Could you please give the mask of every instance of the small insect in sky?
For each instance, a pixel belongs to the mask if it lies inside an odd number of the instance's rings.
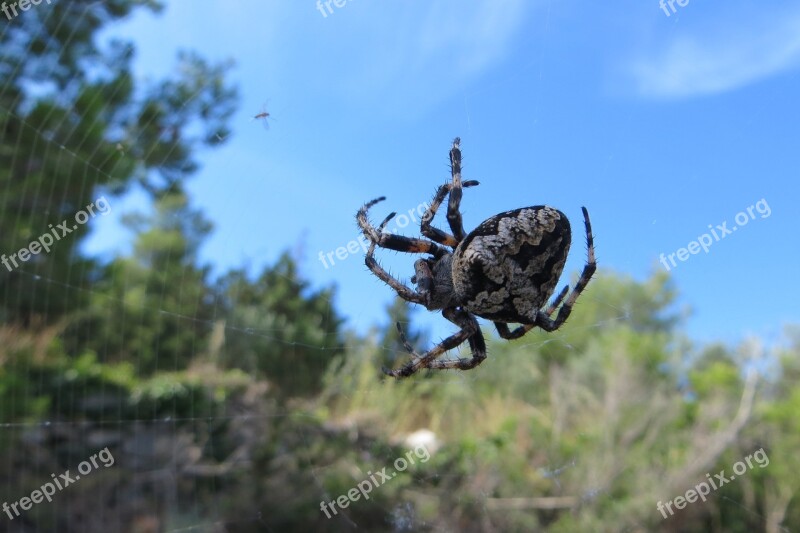
[[[266,111],[266,103],[261,109],[259,113],[253,116],[251,120],[261,120],[263,124],[265,129],[269,130],[269,120],[267,119],[272,119],[270,113]]]

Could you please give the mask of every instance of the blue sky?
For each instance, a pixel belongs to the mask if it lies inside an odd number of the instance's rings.
[[[385,2],[350,0],[324,17],[313,0],[252,2],[174,1],[158,16],[143,12],[108,32],[133,39],[137,45],[136,75],[146,79],[168,74],[178,49],[194,49],[211,60],[235,59],[232,81],[239,85],[243,102],[232,123],[234,133],[222,148],[200,155],[203,168],[188,184],[194,202],[216,225],[201,254],[218,271],[247,264],[255,271],[302,240],[305,257],[301,272],[317,286],[338,285],[337,306],[358,331],[382,322],[393,293],[365,270],[361,251],[325,269],[317,254],[332,252],[357,237],[354,215],[361,203],[384,194],[388,200],[372,210],[375,223],[391,211],[405,212],[430,199],[436,187],[449,178],[447,152],[454,136],[462,137],[465,179],[479,179],[481,186],[466,191],[462,205],[467,230],[499,211],[544,203],[563,210],[573,223],[574,243],[562,282],[579,271],[585,259],[580,208],[585,205],[591,214],[600,266],[643,279],[659,268],[659,255],[674,253],[716,225],[735,226],[735,215],[762,200],[772,213],[764,218],[757,210],[746,225],[671,269],[684,304],[695,310],[686,327],[695,339],[736,341],[751,333],[774,339],[784,323],[800,323],[800,291],[795,277],[800,258],[795,222],[800,180],[800,4],[791,1],[709,3],[694,0],[667,16],[656,1],[607,3],[506,0]],[[120,227],[106,222],[96,225],[91,250],[120,249]],[[399,277],[410,278],[414,257],[385,252],[380,257]],[[439,336],[453,329],[445,319],[416,315]],[[265,107],[274,118],[268,131],[251,118]],[[139,204],[135,197],[115,202],[115,215]],[[419,231],[411,225],[402,231],[411,236]]]

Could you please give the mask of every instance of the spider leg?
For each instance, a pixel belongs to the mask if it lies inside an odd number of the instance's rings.
[[[388,375],[398,378],[408,377],[422,368],[432,368],[435,359],[450,350],[469,340],[472,347],[474,356],[480,359],[473,367],[485,358],[485,345],[483,345],[482,358],[475,348],[480,348],[483,343],[483,339],[476,320],[471,314],[456,308],[448,308],[443,310],[443,316],[461,328],[461,330],[448,337],[424,354],[418,354],[407,340],[399,321],[397,325],[400,339],[407,351],[413,356],[413,360],[397,370],[391,370],[384,367],[383,372]],[[480,342],[471,339],[477,334],[480,338]]]
[[[376,230],[370,223],[367,214],[370,207],[386,198],[380,197],[364,205],[357,213],[357,220],[366,238],[371,241],[365,259],[366,266],[380,279],[396,291],[399,296],[407,301],[424,305],[429,298],[428,294],[421,294],[406,286],[387,272],[377,261],[374,257],[375,245],[399,251],[425,253],[429,253],[437,257],[442,255],[446,252],[433,242],[426,241],[419,239],[412,239],[385,233],[383,231],[388,222],[394,217],[396,213],[390,213],[381,223]]]
[[[471,350],[472,357],[468,359],[464,358],[458,358],[454,360],[434,360],[429,364],[429,368],[434,369],[450,369],[469,370],[481,364],[487,358],[485,341],[481,330],[474,317],[470,315],[471,320],[475,322],[476,332],[468,339]]]
[[[455,247],[459,242],[454,236],[430,225],[438,209],[445,198],[452,188],[452,183],[440,185],[431,203],[422,218],[420,228],[423,235],[437,242],[448,246]],[[480,184],[474,180],[463,182],[462,187],[470,187]]]
[[[422,218],[421,225],[421,234],[439,243],[455,248],[465,235],[461,216],[459,209],[462,193],[462,187],[471,187],[480,184],[475,180],[461,181],[461,164],[460,139],[456,138],[453,142],[453,146],[450,153],[452,181],[439,187],[431,204]],[[447,217],[453,235],[449,234],[430,225],[439,207],[449,192]]]
[[[462,216],[459,210],[462,195],[461,164],[460,137],[455,137],[450,153],[451,167],[452,185],[448,201],[447,219],[456,241],[461,242],[466,235],[463,226]]]
[[[575,287],[570,293],[564,304],[561,308],[555,320],[551,319],[548,315],[541,311],[537,312],[536,325],[549,332],[557,329],[567,320],[578,297],[585,288],[596,270],[596,263],[591,225],[588,213],[585,207],[582,207],[584,218],[587,241],[588,255],[588,260]]]
[[[536,327],[536,324],[528,324],[519,326],[512,331],[510,331],[507,323],[493,322],[501,338],[509,340],[520,338],[533,328]],[[553,314],[566,295],[570,285],[566,285],[551,304],[550,304],[544,313],[549,317]]]
[[[401,298],[414,303],[419,303],[424,305],[426,297],[407,287],[401,282],[389,274],[386,270],[382,268],[374,257],[374,253],[377,242],[371,238],[371,235],[365,229],[365,234],[371,241],[370,246],[365,257],[365,264],[376,276],[396,291]],[[369,227],[375,235],[382,235],[385,226],[394,215],[392,212],[390,215],[385,218],[376,230],[370,226]],[[369,204],[361,209],[363,210],[368,209]],[[364,211],[364,220],[366,220],[366,211]],[[369,221],[365,222],[369,225]],[[361,210],[358,214],[361,215]]]
[[[425,303],[425,297],[419,294],[389,274],[377,261],[374,257],[374,252],[376,244],[373,240],[365,257],[365,264],[373,273],[377,277],[396,291],[399,296],[407,301],[424,305]]]
[[[386,199],[381,197],[366,203],[358,212],[356,216],[358,224],[366,238],[380,247],[402,252],[413,253],[426,253],[438,258],[448,253],[434,242],[422,239],[412,238],[383,232],[383,227],[397,214],[393,212],[388,215],[377,229],[373,227],[369,221],[367,214],[368,210],[374,205]]]

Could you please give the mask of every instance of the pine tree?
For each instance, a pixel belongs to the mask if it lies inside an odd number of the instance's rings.
[[[343,321],[333,307],[334,290],[330,288],[314,291],[309,289],[309,282],[299,277],[295,261],[285,251],[274,265],[267,267],[255,281],[250,281],[243,270],[233,271],[222,280],[220,286],[226,312],[226,338],[224,348],[225,366],[243,369],[266,377],[273,382],[284,396],[304,395],[319,391],[321,380],[330,362],[343,351],[343,341],[340,328]]]
[[[134,361],[140,373],[186,368],[196,354],[205,350],[214,312],[212,291],[208,284],[208,267],[196,267],[198,246],[211,229],[210,223],[197,211],[190,208],[186,195],[175,186],[156,201],[153,214],[149,217],[141,214],[126,216],[126,225],[137,233],[132,257],[118,258],[106,267],[92,294],[89,308],[76,316],[65,335],[66,346],[73,354],[82,349],[89,349],[99,354],[104,361]]]
[[[197,170],[192,155],[200,145],[214,146],[229,134],[225,124],[233,110],[235,93],[222,78],[229,65],[211,66],[195,55],[181,54],[174,78],[146,84],[137,83],[131,71],[134,45],[117,40],[103,47],[96,36],[106,25],[129,15],[138,5],[157,10],[161,5],[153,1],[110,0],[105,2],[77,0],[39,7],[9,21],[0,34],[0,235],[0,254],[16,254],[17,266],[0,267],[0,320],[20,324],[51,323],[88,303],[88,287],[97,276],[95,263],[81,253],[80,245],[92,224],[75,224],[76,213],[104,195],[113,206],[114,196],[138,182],[155,199]],[[47,251],[40,251],[21,263],[19,251],[64,222],[70,230]]]

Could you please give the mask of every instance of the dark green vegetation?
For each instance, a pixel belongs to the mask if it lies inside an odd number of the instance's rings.
[[[11,272],[0,266],[0,502],[14,502],[107,445],[116,460],[112,468],[102,468],[12,521],[0,513],[0,530],[25,531],[351,531],[431,530],[450,531],[785,531],[800,522],[800,394],[794,385],[800,374],[800,330],[788,329],[783,346],[766,348],[756,339],[737,347],[694,345],[682,332],[673,287],[663,274],[639,282],[604,271],[593,280],[566,326],[554,334],[532,333],[516,343],[489,340],[490,359],[471,373],[424,373],[402,382],[382,379],[379,367],[405,357],[391,322],[365,339],[349,333],[331,303],[333,289],[314,291],[288,253],[254,279],[236,270],[214,281],[195,253],[212,226],[183,193],[185,181],[196,169],[198,154],[224,140],[237,95],[225,80],[227,65],[211,65],[188,52],[179,58],[172,78],[143,84],[131,76],[132,44],[119,42],[101,47],[95,41],[97,31],[140,5],[156,8],[155,2],[115,0],[100,3],[69,0],[19,16],[0,39],[0,252],[16,251],[38,237],[50,223],[66,219],[104,193],[111,200],[136,187],[147,192],[151,209],[125,219],[136,237],[131,255],[100,260],[85,256],[80,246],[89,226],[81,226],[55,248]],[[320,510],[320,500],[333,500],[410,450],[403,437],[425,427],[440,441],[429,462],[418,463],[328,521]],[[674,498],[761,448],[770,459],[664,521],[655,505]],[[406,323],[410,310],[395,302],[389,314]],[[425,346],[424,334],[411,332],[412,343]]]

